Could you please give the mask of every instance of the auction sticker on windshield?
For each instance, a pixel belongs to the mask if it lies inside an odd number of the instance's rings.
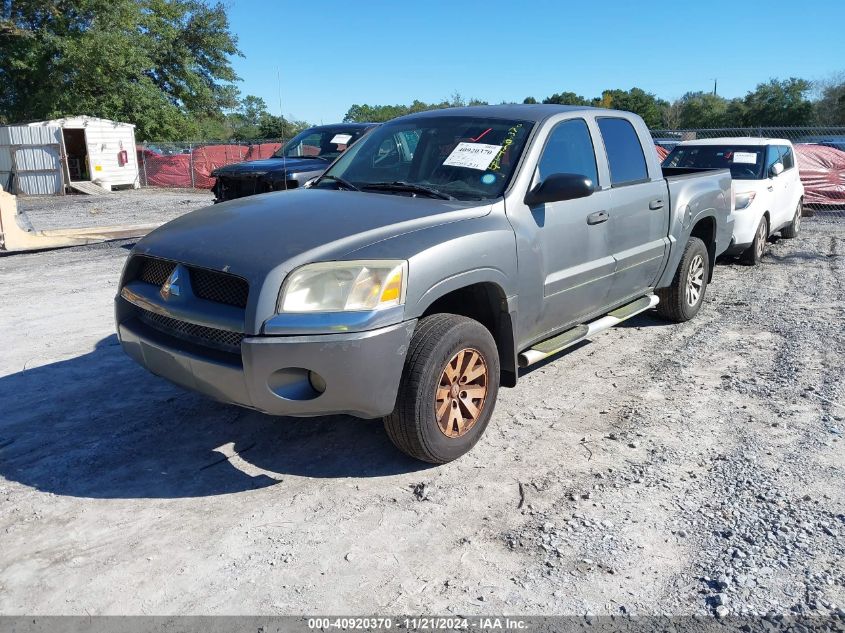
[[[485,171],[498,153],[502,146],[477,143],[472,143],[462,142],[457,145],[444,162],[443,165],[448,166],[461,167]]]
[[[347,144],[351,139],[353,135],[345,134],[336,134],[330,142],[333,144]]]
[[[733,156],[733,163],[754,164],[757,162],[757,152],[735,152]]]

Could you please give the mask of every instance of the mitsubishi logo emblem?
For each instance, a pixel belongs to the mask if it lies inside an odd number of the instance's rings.
[[[160,294],[163,299],[168,300],[172,297],[179,297],[181,293],[181,289],[180,284],[181,278],[184,273],[184,269],[179,265],[177,265],[167,280],[162,286],[160,290]]]

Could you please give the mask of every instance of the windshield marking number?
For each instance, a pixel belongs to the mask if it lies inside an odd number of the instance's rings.
[[[503,146],[478,143],[474,143],[460,142],[442,164],[445,166],[462,167],[476,170],[485,171],[501,150]]]

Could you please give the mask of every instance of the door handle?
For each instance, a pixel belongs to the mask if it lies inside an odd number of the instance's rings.
[[[605,222],[609,219],[609,214],[604,211],[600,211],[591,214],[587,216],[587,225],[594,225],[599,224]]]
[[[663,200],[661,199],[656,199],[649,202],[649,209],[654,210],[662,209],[664,205]]]
[[[767,188],[770,192],[774,190],[774,187],[771,185],[770,184]]]

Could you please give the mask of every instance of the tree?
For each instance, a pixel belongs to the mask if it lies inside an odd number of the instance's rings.
[[[845,74],[841,74],[817,85],[820,95],[815,107],[817,122],[822,125],[845,125]]]
[[[542,104],[550,104],[573,105],[582,106],[589,105],[589,102],[582,96],[576,94],[575,92],[568,92],[556,93],[542,100]]]
[[[678,126],[682,128],[717,128],[731,125],[727,118],[728,101],[724,98],[711,93],[697,92],[688,92],[676,102],[678,106]]]
[[[438,103],[427,103],[415,99],[410,105],[380,105],[354,104],[348,109],[344,117],[343,122],[384,122],[403,115],[435,109],[467,106],[486,105],[487,102],[476,99],[465,100],[460,93],[456,92],[449,99]]]
[[[747,126],[803,126],[812,124],[814,116],[814,109],[813,104],[806,96],[812,86],[808,81],[792,77],[783,81],[774,79],[766,83],[761,83],[743,99],[745,110],[743,123]]]
[[[5,3],[0,28],[0,115],[10,121],[40,119],[83,114],[135,123],[138,139],[184,139],[197,134],[202,117],[221,117],[223,109],[236,105],[235,74],[228,58],[239,53],[223,4],[210,5],[204,0],[17,0]]]
[[[619,90],[605,90],[600,99],[594,99],[592,104],[598,107],[612,108],[632,112],[642,117],[648,127],[656,128],[662,125],[664,121],[664,113],[670,105],[667,101],[657,98],[654,94],[646,92],[639,88],[635,87],[627,91]]]
[[[523,100],[523,104],[536,104],[538,103],[536,99],[534,97],[530,96],[528,97],[527,97]]]
[[[226,115],[226,122],[231,131],[229,138],[243,141],[261,139],[290,139],[309,125],[303,121],[289,121],[285,117],[273,115],[268,111],[266,102],[261,98],[252,95],[248,95],[241,100],[238,108]]]

